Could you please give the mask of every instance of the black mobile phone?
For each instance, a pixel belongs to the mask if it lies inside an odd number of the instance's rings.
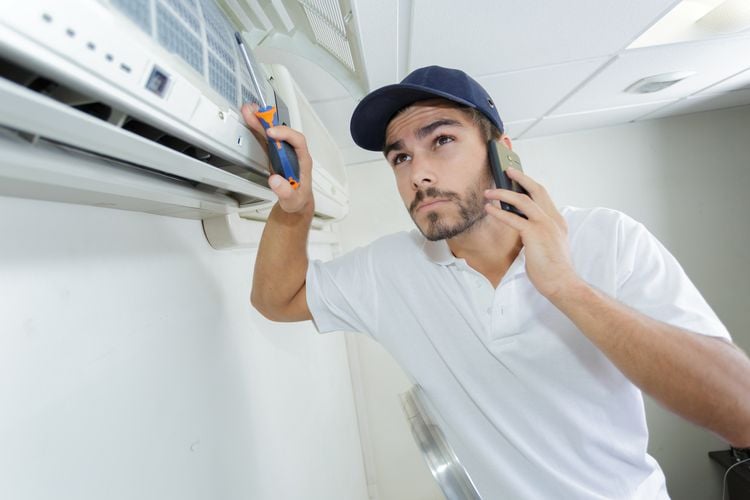
[[[509,166],[522,171],[522,167],[519,156],[500,141],[494,140],[488,141],[488,152],[491,172],[497,187],[528,195],[528,192],[519,184],[508,177],[505,171]],[[527,218],[522,212],[512,205],[501,201],[501,209],[517,214],[522,217]]]

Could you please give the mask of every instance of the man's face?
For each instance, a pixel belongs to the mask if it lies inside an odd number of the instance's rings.
[[[400,113],[390,122],[387,129],[384,153],[395,174],[399,192],[414,222],[426,238],[432,241],[451,238],[471,229],[486,216],[484,190],[493,186],[489,169],[486,143],[480,133],[479,128],[465,112],[442,100],[429,100],[416,103]]]

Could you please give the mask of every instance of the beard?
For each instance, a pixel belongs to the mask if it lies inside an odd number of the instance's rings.
[[[484,190],[493,187],[492,180],[487,169],[486,174],[480,178],[474,186],[467,189],[463,196],[451,191],[443,191],[433,187],[417,191],[414,199],[409,208],[410,215],[420,231],[428,240],[433,241],[452,238],[475,228],[487,215],[484,206],[486,202],[483,194]],[[442,198],[455,203],[458,207],[459,220],[452,224],[447,221],[445,216],[441,216],[437,211],[431,211],[427,213],[427,222],[426,227],[422,227],[417,221],[415,215],[416,207],[426,198]]]

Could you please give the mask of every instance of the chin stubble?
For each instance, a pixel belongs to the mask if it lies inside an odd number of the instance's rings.
[[[484,208],[485,203],[483,191],[490,186],[489,174],[479,182],[475,188],[468,191],[463,199],[457,193],[442,191],[432,187],[417,193],[409,211],[412,218],[419,229],[428,240],[433,241],[452,238],[458,235],[472,230],[485,218],[487,214]],[[427,217],[427,227],[423,228],[417,223],[414,212],[418,204],[427,197],[434,198],[443,198],[458,204],[460,221],[450,226],[436,211],[428,212]]]

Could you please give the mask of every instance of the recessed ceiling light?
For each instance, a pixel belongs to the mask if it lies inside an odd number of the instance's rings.
[[[741,32],[750,29],[750,1],[746,0],[727,0],[709,12],[696,22],[696,26],[701,29],[711,33],[724,34],[731,34]]]
[[[626,92],[640,94],[657,92],[674,85],[679,82],[695,74],[695,71],[684,71],[680,72],[673,72],[650,76],[637,81],[624,90]]]
[[[628,49],[703,39],[735,33],[750,29],[750,0],[684,0],[678,4],[667,14],[631,44]]]

